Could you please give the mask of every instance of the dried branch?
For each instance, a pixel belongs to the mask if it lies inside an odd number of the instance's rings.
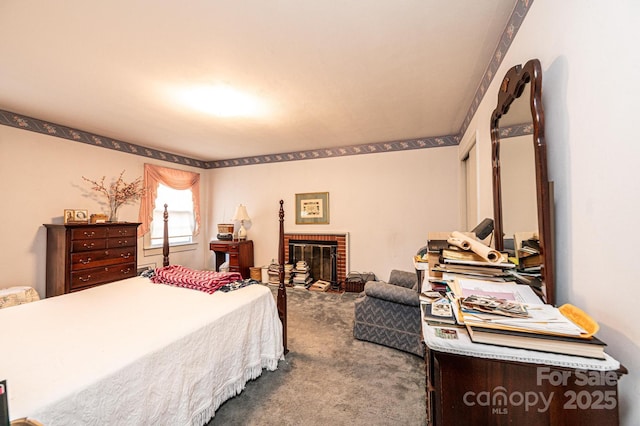
[[[116,181],[111,183],[107,188],[105,185],[105,175],[98,181],[89,179],[83,176],[82,177],[83,179],[92,185],[91,189],[100,193],[104,194],[112,211],[116,211],[123,204],[140,199],[145,193],[145,189],[143,186],[142,178],[140,177],[129,183],[125,182],[123,178],[125,171],[123,170]]]

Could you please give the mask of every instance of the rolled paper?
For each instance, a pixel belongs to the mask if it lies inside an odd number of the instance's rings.
[[[500,252],[482,243],[459,232],[453,231],[448,241],[448,243],[467,250],[470,250],[477,254],[487,261],[493,263],[498,263],[502,262],[502,256]]]
[[[468,241],[459,239],[460,238],[449,237],[447,241],[449,244],[460,248],[464,250],[469,250],[471,249],[471,245]]]

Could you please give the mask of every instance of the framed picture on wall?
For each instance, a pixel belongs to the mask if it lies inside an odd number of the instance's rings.
[[[320,192],[318,193],[305,193],[295,194],[296,218],[296,224],[329,224],[329,192]]]

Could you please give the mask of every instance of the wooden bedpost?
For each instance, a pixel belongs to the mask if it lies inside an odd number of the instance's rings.
[[[164,210],[163,217],[164,221],[163,236],[163,267],[169,266],[169,252],[168,229],[168,205],[164,203]]]
[[[284,217],[283,200],[280,200],[279,219],[279,248],[278,252],[279,276],[279,284],[277,298],[277,306],[278,312],[283,328],[283,345],[285,355],[288,351],[287,344],[287,305],[286,286],[284,280],[285,249],[284,244]]]

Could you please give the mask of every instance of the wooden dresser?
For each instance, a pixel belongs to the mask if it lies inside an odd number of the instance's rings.
[[[45,224],[47,231],[46,288],[46,298],[84,289],[114,281],[135,276],[137,268],[137,229],[140,224],[136,223],[120,222],[122,223],[90,224],[67,224],[63,225]]]
[[[464,327],[453,327],[446,325],[432,325],[423,320],[422,325],[423,340],[426,346],[425,360],[427,425],[431,426],[520,425],[548,425],[552,426],[577,425],[619,425],[618,381],[628,373],[627,369],[609,355],[603,360],[514,348],[496,345],[474,343]],[[431,290],[429,279],[424,279],[422,292]],[[443,278],[450,279],[456,276],[452,274]]]
[[[250,277],[250,267],[254,267],[253,242],[250,240],[236,241],[238,240],[230,241],[215,240],[210,242],[210,250],[215,253],[216,271],[219,271],[220,267],[225,260],[227,253],[229,256],[229,272],[239,272],[245,280]]]
[[[427,424],[431,426],[497,425],[619,425],[618,381],[622,375],[627,374],[627,369],[621,366],[618,370],[601,371],[584,368],[559,367],[551,365],[493,359],[434,351],[427,346],[425,360],[427,401]]]

